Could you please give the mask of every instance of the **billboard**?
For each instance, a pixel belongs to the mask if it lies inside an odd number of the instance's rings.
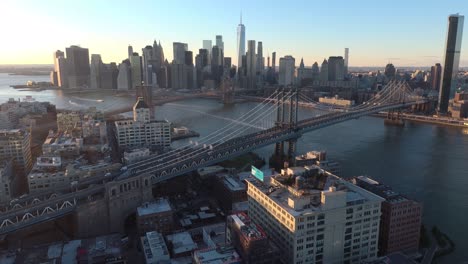
[[[251,174],[255,177],[261,181],[264,181],[264,173],[260,170],[253,166],[251,166]]]

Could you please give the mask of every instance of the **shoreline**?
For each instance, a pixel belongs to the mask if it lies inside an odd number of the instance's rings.
[[[439,120],[433,117],[427,116],[420,116],[414,115],[402,114],[402,118],[404,121],[408,121],[417,123],[421,123],[437,125],[452,127],[463,128],[467,128],[468,130],[468,121],[454,119],[449,121]],[[382,118],[386,118],[388,114],[384,113],[378,113],[370,115],[370,116]]]

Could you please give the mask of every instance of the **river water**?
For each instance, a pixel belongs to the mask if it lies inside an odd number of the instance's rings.
[[[327,150],[329,158],[341,163],[344,177],[366,175],[391,186],[396,190],[424,204],[424,223],[428,226],[436,225],[450,236],[456,245],[456,252],[437,261],[440,263],[461,263],[468,260],[468,239],[468,156],[468,130],[424,124],[407,123],[405,127],[396,127],[384,126],[382,118],[364,117],[356,120],[352,120],[305,134],[299,139],[297,153],[304,153],[310,150]],[[184,101],[169,103],[156,108],[156,117],[180,124],[198,132],[203,136],[207,135],[246,113],[258,104],[249,102],[226,106],[214,100],[193,99]],[[134,99],[125,97],[116,97],[108,93],[70,93],[58,91],[24,92],[9,88],[9,84],[23,84],[28,80],[43,81],[48,80],[48,76],[10,76],[0,73],[0,103],[11,97],[20,98],[31,95],[39,101],[49,101],[56,104],[58,108],[76,109],[94,105],[103,110],[107,110],[133,104]],[[273,151],[273,145],[255,151],[267,159]],[[319,113],[309,109],[300,109],[299,118],[314,116]],[[188,141],[177,141],[178,146]],[[101,104],[96,99],[103,99]]]

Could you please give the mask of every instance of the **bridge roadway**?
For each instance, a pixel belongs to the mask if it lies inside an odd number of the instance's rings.
[[[73,211],[79,203],[89,199],[92,195],[104,193],[105,187],[102,183],[98,185],[90,185],[88,188],[74,192],[64,194],[36,203],[29,204],[25,207],[5,212],[1,214],[0,221],[0,235],[6,234],[28,226],[46,221],[50,221],[63,216]],[[7,218],[14,224],[5,221]],[[21,222],[21,225],[15,224]]]
[[[206,150],[190,159],[179,160],[173,157],[170,165],[161,167],[152,165],[157,162],[168,162],[163,159],[157,161],[149,159],[148,162],[133,169],[133,173],[129,174],[151,173],[153,184],[193,171],[199,168],[205,167],[249,152],[255,149],[270,145],[279,142],[299,138],[302,134],[325,127],[349,120],[354,119],[374,113],[391,109],[408,106],[425,102],[425,100],[421,100],[408,103],[395,103],[384,105],[377,105],[355,111],[331,113],[299,121],[295,127],[288,127],[280,128],[276,127],[232,139],[217,145],[214,145],[212,150]]]
[[[342,122],[382,111],[424,103],[428,100],[423,99],[405,103],[393,103],[382,105],[378,104],[356,110],[350,110],[346,112],[335,112],[299,121],[294,127],[288,125],[281,127],[276,127],[242,136],[213,145],[212,149],[204,149],[188,159],[177,158],[194,151],[193,147],[180,150],[176,158],[172,157],[168,158],[154,157],[148,159],[136,166],[130,166],[128,171],[119,177],[115,177],[114,181],[124,180],[142,174],[151,174],[152,183],[155,184],[181,175],[246,153],[258,148],[280,142],[298,138],[305,133]],[[56,219],[72,212],[78,203],[83,202],[91,196],[105,191],[105,184],[98,184],[82,190],[65,194],[33,204],[29,204],[24,207],[5,212],[0,215],[0,235],[10,233],[33,224]]]

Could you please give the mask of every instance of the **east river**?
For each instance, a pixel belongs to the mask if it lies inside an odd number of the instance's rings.
[[[329,158],[340,162],[344,177],[366,175],[390,186],[409,197],[422,202],[424,206],[423,221],[428,228],[436,224],[441,231],[447,233],[456,245],[456,250],[451,254],[436,261],[440,263],[461,263],[468,260],[468,187],[468,130],[425,124],[407,123],[405,127],[396,127],[384,126],[382,118],[365,117],[338,124],[303,135],[298,142],[298,153],[304,153],[310,150],[326,150]],[[203,136],[215,131],[244,114],[258,104],[251,102],[241,103],[231,106],[226,106],[215,100],[194,99],[165,104],[156,108],[156,117],[182,125],[198,132]],[[27,95],[31,95],[38,101],[49,101],[57,105],[59,109],[77,109],[94,106],[102,110],[109,110],[132,104],[135,99],[127,97],[117,97],[109,93],[73,93],[61,91],[18,91],[8,86],[12,84],[25,84],[27,80],[47,81],[49,76],[11,76],[0,73],[0,103],[12,98],[23,98]],[[273,146],[269,146],[255,151],[267,160],[273,150]],[[299,118],[315,116],[318,112],[309,109],[300,109]],[[95,101],[99,99],[104,102]]]

